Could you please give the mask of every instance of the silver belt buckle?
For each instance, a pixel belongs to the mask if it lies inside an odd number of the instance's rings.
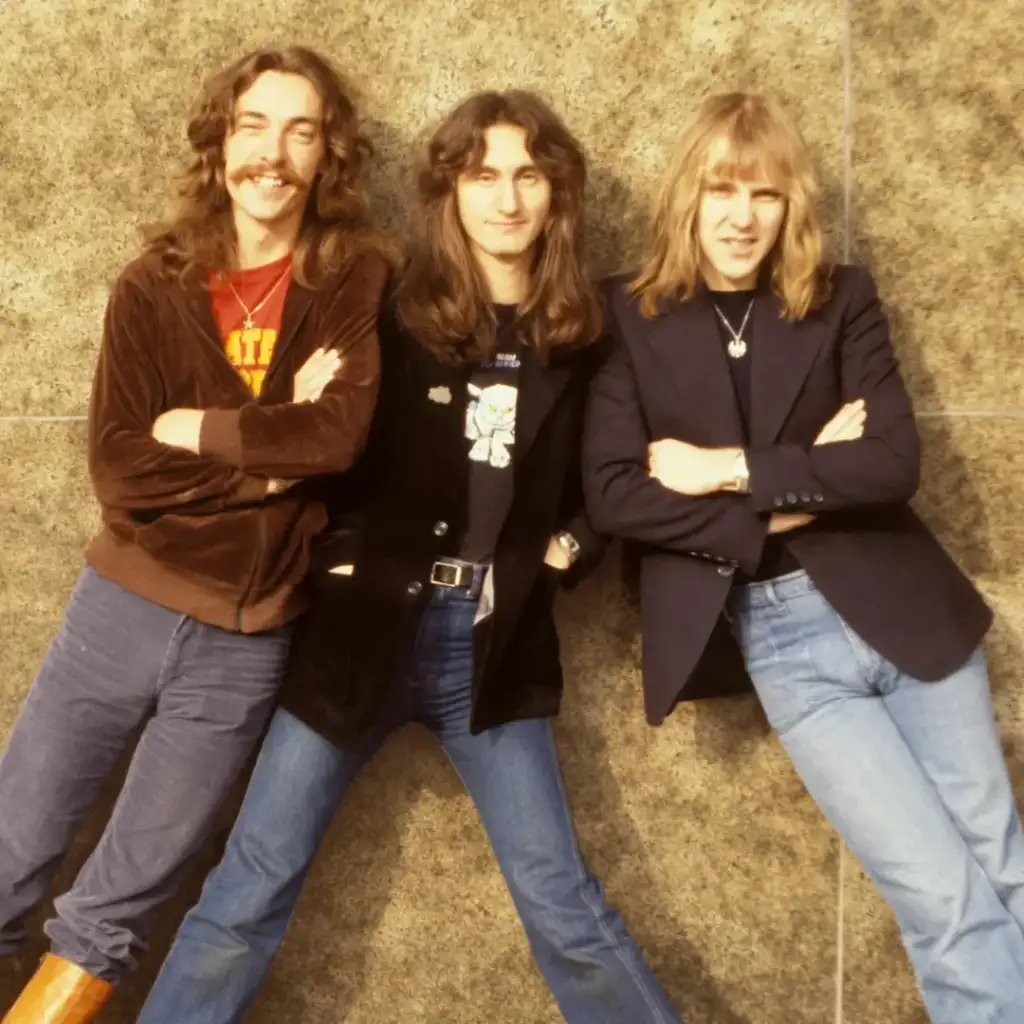
[[[451,588],[460,587],[468,587],[472,582],[472,567],[439,560],[431,566],[430,581],[432,585]],[[437,573],[439,567],[455,570],[455,579],[451,581],[438,578]],[[470,573],[469,583],[463,583],[463,574],[467,569]]]

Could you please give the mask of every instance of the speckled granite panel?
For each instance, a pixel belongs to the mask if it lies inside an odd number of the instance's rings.
[[[64,602],[82,564],[82,550],[99,523],[85,471],[85,432],[82,424],[40,424],[0,422],[0,637],[0,736],[5,736],[44,651],[50,633],[56,628]]]
[[[672,141],[705,92],[736,87],[772,88],[792,104],[824,170],[831,237],[839,248],[842,168],[842,4],[837,0],[611,0],[516,0],[498,5],[477,0],[419,0],[402,4],[359,2],[326,6],[317,0],[264,0],[245,9],[195,0],[170,6],[154,0],[39,0],[6,5],[0,25],[4,53],[0,83],[13,101],[0,122],[0,165],[6,183],[0,203],[6,229],[0,242],[0,413],[72,414],[84,411],[107,289],[134,250],[136,226],[158,214],[182,149],[185,112],[202,74],[254,46],[281,40],[305,42],[330,55],[362,91],[369,130],[380,151],[373,188],[377,207],[389,223],[403,223],[411,155],[425,128],[461,97],[480,88],[522,86],[545,92],[584,142],[592,158],[592,230],[595,268],[608,271],[634,259],[649,197]]]
[[[1020,579],[1024,569],[1024,537],[1019,512],[1024,494],[1024,417],[923,417],[918,421],[922,442],[922,484],[914,504],[960,564],[972,577],[986,583]]]
[[[855,253],[874,268],[893,313],[900,349],[920,408],[1024,410],[1024,380],[1019,357],[1024,310],[1020,268],[1024,262],[1024,238],[1019,227],[1024,200],[1024,111],[1021,64],[1024,47],[1024,22],[1013,0],[967,5],[955,0],[920,3],[903,0],[860,0],[852,4],[853,184]]]
[[[925,449],[924,483],[917,505],[961,565],[975,578],[996,612],[996,622],[986,642],[1001,735],[1019,800],[1024,807],[1024,697],[1020,687],[1024,642],[1024,563],[1019,513],[1024,466],[1024,419],[926,419],[921,423]],[[854,858],[845,857],[845,1024],[927,1024],[892,915]]]

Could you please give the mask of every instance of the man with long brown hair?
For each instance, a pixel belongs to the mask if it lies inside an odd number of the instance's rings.
[[[584,395],[601,325],[599,300],[584,270],[582,220],[586,162],[577,141],[537,96],[517,91],[473,95],[452,112],[431,139],[420,178],[419,234],[382,339],[382,392],[362,469],[365,482],[331,502],[336,515],[310,574],[317,597],[296,638],[285,687],[221,865],[208,877],[200,902],[187,916],[140,1018],[140,1024],[232,1024],[243,1019],[282,940],[316,851],[351,783],[390,734],[412,720],[435,733],[476,805],[520,915],[537,963],[569,1024],[669,1024],[679,1019],[581,855],[548,719],[558,711],[563,683],[552,605],[559,582],[571,587],[599,561],[605,547],[583,515],[578,459]]]
[[[348,470],[365,445],[378,387],[377,311],[388,271],[359,191],[364,142],[346,86],[326,61],[308,49],[292,48],[252,53],[206,81],[187,129],[193,153],[173,219],[149,231],[143,253],[118,276],[109,301],[89,417],[89,467],[104,518],[64,618],[14,727],[0,765],[0,953],[11,953],[25,940],[24,916],[38,904],[103,780],[133,730],[142,731],[124,786],[100,841],[45,928],[53,948],[6,1017],[5,1024],[80,1024],[92,1020],[141,948],[153,909],[173,891],[184,863],[204,841],[219,803],[264,729],[282,677],[292,619],[301,611],[310,540],[327,522],[323,506],[303,496],[302,479]],[[293,402],[293,385],[331,378],[315,401]]]

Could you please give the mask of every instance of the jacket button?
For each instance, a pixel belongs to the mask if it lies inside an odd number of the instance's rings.
[[[801,492],[800,499],[801,503],[809,503],[811,500],[811,495],[806,492]]]
[[[417,596],[423,591],[423,586],[421,582],[417,581],[413,581],[408,584],[406,589],[408,594],[413,597]]]
[[[782,507],[784,503],[784,498],[777,496],[773,499],[773,503],[775,507]]]
[[[797,495],[792,492],[788,492],[786,495],[786,503],[792,505],[797,504],[798,500]]]
[[[727,577],[733,575],[734,571],[733,567],[727,566],[720,566],[716,569],[720,576]]]
[[[448,523],[442,520],[435,523],[433,527],[433,532],[436,537],[444,537],[448,532],[449,528]]]
[[[824,502],[824,495],[820,493],[813,494],[813,500],[816,502]]]

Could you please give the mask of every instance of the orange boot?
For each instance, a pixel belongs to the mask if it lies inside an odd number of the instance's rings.
[[[39,968],[23,990],[17,1001],[3,1019],[2,1024],[90,1024],[113,992],[113,985],[89,974],[73,963],[52,954],[46,954]]]

